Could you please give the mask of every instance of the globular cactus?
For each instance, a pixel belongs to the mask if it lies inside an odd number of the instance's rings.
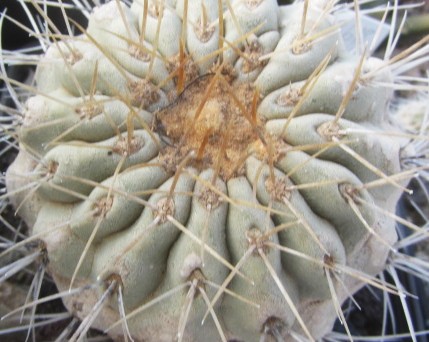
[[[400,162],[407,141],[391,123],[389,113],[394,80],[388,60],[374,59],[364,47],[353,54],[345,49],[332,1],[307,1],[279,7],[275,0],[164,0],[135,0],[130,7],[116,0],[93,10],[86,30],[77,24],[79,36],[52,36],[53,43],[37,65],[35,96],[28,98],[18,132],[20,153],[5,177],[10,198],[31,230],[29,241],[40,241],[39,247],[48,270],[60,291],[74,290],[62,299],[70,312],[84,321],[70,340],[82,339],[89,326],[104,330],[116,341],[128,336],[137,341],[240,341],[318,339],[330,331],[337,317],[344,320],[340,305],[366,283],[394,293],[397,289],[373,277],[382,271],[397,239],[393,211],[409,174],[402,174]]]

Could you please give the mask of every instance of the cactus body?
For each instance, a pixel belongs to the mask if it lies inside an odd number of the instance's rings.
[[[117,299],[120,290],[129,333],[137,341],[216,341],[259,341],[261,337],[279,341],[292,341],[295,333],[316,340],[330,331],[337,316],[332,295],[340,304],[365,283],[352,270],[371,278],[384,268],[387,256],[397,238],[393,220],[374,208],[393,212],[403,184],[389,177],[400,172],[400,140],[380,133],[391,129],[387,111],[394,91],[376,84],[391,82],[392,76],[379,59],[352,55],[345,50],[334,16],[311,1],[307,10],[301,2],[280,8],[274,0],[233,1],[219,10],[219,1],[134,1],[130,7],[115,1],[94,9],[85,32],[52,45],[38,65],[37,80],[39,94],[29,99],[19,134],[20,154],[7,173],[9,193],[36,180],[38,187],[23,205],[20,213],[43,243],[49,259],[49,270],[60,290],[99,282],[99,287],[63,299],[69,310],[82,319],[90,313],[106,288],[113,288],[93,324],[119,340],[123,334]],[[12,198],[17,207],[26,195],[17,193]],[[36,174],[34,179],[19,177],[27,172]],[[301,20],[306,10],[305,27]]]

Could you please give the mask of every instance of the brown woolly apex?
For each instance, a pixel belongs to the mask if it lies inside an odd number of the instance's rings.
[[[71,341],[82,341],[90,326],[107,332],[115,341],[266,341],[316,340],[329,333],[338,317],[349,331],[340,305],[366,283],[393,293],[397,289],[374,277],[384,269],[389,253],[396,253],[395,207],[409,176],[400,166],[409,138],[391,125],[390,113],[396,75],[391,71],[395,63],[413,54],[382,60],[370,56],[370,50],[362,48],[351,54],[344,46],[340,21],[332,1],[301,1],[282,7],[274,0],[136,0],[129,5],[114,0],[93,9],[86,28],[78,27],[76,36],[65,37],[52,34],[52,43],[37,64],[35,95],[27,99],[18,131],[20,153],[5,175],[9,197],[31,230],[32,239],[43,242],[48,270],[60,291],[93,285],[75,294],[62,297],[67,309],[84,323],[67,338]]]

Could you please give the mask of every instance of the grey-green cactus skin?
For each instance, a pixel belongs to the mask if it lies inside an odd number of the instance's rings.
[[[337,318],[326,273],[330,274],[340,304],[363,285],[362,279],[337,270],[348,269],[373,277],[382,270],[396,234],[393,220],[373,208],[393,212],[402,187],[388,176],[399,173],[401,141],[378,133],[392,129],[387,120],[392,91],[374,84],[391,81],[387,69],[357,83],[341,117],[335,117],[348,92],[361,58],[345,52],[338,28],[314,41],[299,43],[303,3],[279,7],[275,0],[231,1],[234,16],[225,4],[220,30],[218,1],[164,1],[164,6],[150,0],[146,16],[144,0],[135,0],[131,7],[113,1],[94,10],[85,33],[52,45],[37,67],[38,94],[28,100],[19,136],[21,152],[6,176],[9,192],[36,181],[40,184],[21,208],[21,215],[46,246],[50,272],[60,290],[96,282],[120,278],[125,314],[144,308],[126,320],[132,337],[137,341],[217,341],[223,333],[229,341],[259,341],[262,335],[277,341],[292,341],[292,332],[317,339],[329,332]],[[186,158],[192,159],[200,152],[193,147],[173,166],[166,161],[166,149],[176,147],[167,127],[159,128],[159,115],[181,99],[176,80],[171,76],[173,59],[181,54],[180,41],[196,70],[187,85],[202,77],[214,77],[221,63],[232,67],[228,80],[233,88],[248,84],[258,90],[257,126],[263,133],[265,148],[257,149],[252,139],[236,172],[226,177],[219,174],[219,162],[182,163]],[[76,316],[84,318],[99,299],[103,286],[63,300]],[[305,26],[315,34],[335,26],[335,18],[310,2]],[[105,331],[121,319],[116,296],[112,296],[92,325]],[[257,59],[244,68],[246,48],[256,48],[259,57],[272,53],[271,59]],[[381,62],[370,57],[363,62],[362,72],[376,71]],[[108,333],[118,341],[124,332],[119,324]],[[27,195],[18,193],[12,199],[17,207]],[[213,298],[217,299],[206,319],[201,323]],[[230,125],[227,121],[214,134],[221,134]],[[183,16],[189,23],[184,34]],[[225,289],[217,296],[218,288],[225,283]],[[321,65],[319,77],[311,76]],[[240,99],[248,109],[252,102]],[[38,178],[22,177],[33,172]],[[223,157],[222,163],[236,163]],[[181,325],[185,324],[184,335],[180,335]],[[377,186],[364,186],[379,181]]]

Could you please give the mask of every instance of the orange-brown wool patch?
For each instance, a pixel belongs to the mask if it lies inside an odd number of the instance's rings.
[[[210,75],[198,78],[187,87],[174,103],[156,114],[157,121],[156,126],[159,134],[167,137],[171,144],[162,152],[161,161],[171,166],[176,165],[192,151],[196,154],[189,164],[199,169],[213,168],[224,179],[230,178],[237,173],[246,156],[250,153],[254,143],[263,138],[264,126],[255,113],[259,99],[255,102],[255,90],[253,86],[246,83],[230,85],[228,77],[219,72],[217,75]]]
[[[179,83],[184,87],[188,85],[198,77],[198,67],[196,63],[192,60],[191,56],[184,52],[181,54],[177,54],[168,60],[167,68],[169,72],[173,77],[172,78],[175,84],[179,86]],[[174,97],[178,95],[175,91],[172,95]]]

